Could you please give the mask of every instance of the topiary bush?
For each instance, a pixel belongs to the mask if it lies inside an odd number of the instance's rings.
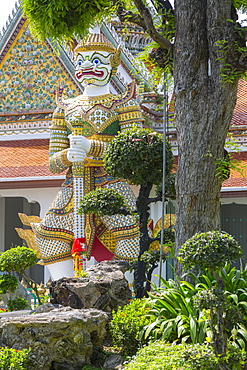
[[[30,267],[36,264],[38,256],[37,257],[37,252],[27,247],[21,246],[17,246],[5,251],[0,254],[0,271],[10,273],[8,274],[4,274],[0,283],[0,290],[2,281],[2,288],[5,292],[8,291],[13,291],[16,286],[17,288],[18,282],[17,278],[11,275],[11,273],[16,272],[20,273],[23,277],[28,286],[34,290],[36,295],[38,299],[39,305],[41,302],[38,291],[36,282],[32,280],[29,276],[26,275],[25,270]],[[5,276],[10,276],[8,278]]]
[[[136,353],[140,346],[148,341],[144,339],[140,340],[140,333],[146,325],[150,322],[150,318],[146,317],[146,315],[149,311],[150,307],[148,299],[142,298],[144,299],[134,299],[130,304],[118,309],[117,311],[112,313],[112,319],[110,322],[109,327],[113,343],[115,346],[120,347],[121,352],[125,355],[132,355]]]
[[[0,294],[4,294],[8,291],[13,292],[17,289],[18,285],[18,281],[17,277],[9,274],[2,274],[4,275],[0,275]]]
[[[212,344],[215,354],[223,358],[226,356],[228,344],[227,339],[227,326],[229,322],[227,324],[226,306],[227,308],[227,299],[224,279],[221,275],[221,271],[225,264],[235,261],[243,256],[243,251],[241,247],[233,237],[227,233],[213,230],[208,232],[196,234],[182,245],[178,258],[185,268],[189,269],[194,267],[203,271],[209,271],[213,276],[216,282],[214,287],[200,292],[200,294],[197,294],[196,301],[197,306],[203,308],[210,310],[210,325],[212,332]],[[236,311],[233,306],[232,315],[232,323],[235,324]]]
[[[118,133],[108,145],[104,158],[105,167],[108,174],[115,178],[124,178],[129,180],[132,184],[139,185],[145,184],[149,182],[156,185],[160,184],[162,180],[163,162],[163,136],[160,134],[149,129],[136,129],[138,128]],[[169,178],[172,168],[174,160],[171,148],[171,144],[167,141],[166,146],[166,177]]]
[[[36,264],[37,258],[37,253],[33,250],[29,248],[21,246],[17,246],[13,248],[11,248],[0,254],[0,271],[5,271],[9,272],[16,271],[20,273],[23,273],[27,268]]]
[[[90,192],[83,197],[80,202],[79,212],[77,213],[81,214],[96,214],[100,216],[106,215],[110,216],[116,214],[129,214],[126,208],[128,207],[124,197],[120,194],[115,189],[103,188],[96,188],[96,190]]]
[[[202,233],[198,233],[184,243],[179,251],[179,255],[178,260],[183,264],[186,269],[190,269],[194,267],[203,270],[208,269],[215,270],[219,270],[224,267],[227,262],[231,262],[235,261],[243,256],[243,252],[242,248],[236,240],[232,236],[227,233],[213,230],[208,232]]]
[[[247,265],[243,266],[239,269],[228,264],[226,264],[223,269],[220,270],[219,275],[222,278],[224,286],[224,293],[221,292],[221,298],[218,297],[219,293],[215,290],[217,286],[217,282],[213,275],[208,270],[203,274],[196,275],[192,273],[188,274],[193,281],[198,292],[193,298],[194,306],[200,309],[205,308],[209,309],[210,307],[215,308],[223,303],[224,303],[224,319],[227,336],[230,342],[245,350],[247,349],[247,305],[246,303],[247,299]]]

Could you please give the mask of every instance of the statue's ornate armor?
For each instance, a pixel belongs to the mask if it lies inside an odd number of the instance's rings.
[[[57,103],[58,107],[54,113],[51,131],[49,154],[49,168],[54,173],[60,173],[68,169],[65,180],[50,208],[41,222],[33,225],[39,250],[41,255],[43,264],[50,264],[71,258],[71,246],[74,238],[73,229],[74,216],[73,201],[73,178],[71,168],[72,164],[67,158],[67,151],[69,147],[69,134],[78,130],[79,134],[84,136],[91,140],[91,147],[84,164],[84,194],[98,187],[107,187],[114,188],[126,198],[130,207],[135,210],[135,197],[129,186],[124,180],[111,178],[105,171],[102,160],[106,146],[118,132],[136,127],[142,127],[143,120],[139,106],[135,99],[135,87],[133,83],[127,86],[126,92],[121,95],[110,94],[93,97],[81,96],[71,99],[63,100],[61,89],[57,96]],[[99,217],[92,215],[85,215],[85,232],[87,252],[87,257],[94,256],[99,261],[113,258],[130,260],[138,257],[139,243],[139,226],[134,217],[119,215]]]

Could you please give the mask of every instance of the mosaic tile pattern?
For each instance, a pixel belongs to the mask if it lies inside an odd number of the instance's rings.
[[[68,96],[77,95],[79,91],[61,62],[59,54],[55,54],[52,46],[48,41],[44,42],[40,42],[31,35],[28,26],[28,21],[22,18],[19,23],[17,29],[5,48],[5,50],[0,62],[0,84],[1,88],[0,95],[0,112],[22,112],[29,111],[52,110],[56,107],[54,94],[57,85],[66,85],[66,89]]]

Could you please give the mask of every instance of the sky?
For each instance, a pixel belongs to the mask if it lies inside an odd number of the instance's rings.
[[[12,9],[14,8],[16,0],[0,0],[0,32],[2,29],[3,25],[5,26],[7,20],[10,13],[12,16]]]

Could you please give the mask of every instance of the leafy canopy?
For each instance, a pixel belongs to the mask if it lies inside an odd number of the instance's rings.
[[[111,0],[32,0],[22,0],[22,5],[24,13],[29,20],[31,30],[39,39],[44,40],[47,38],[52,38],[61,41],[64,39],[69,40],[75,35],[79,35],[84,36],[88,29],[93,26],[100,20],[111,13],[113,9]]]
[[[163,136],[160,134],[149,129],[133,129],[118,134],[111,142],[108,146],[104,159],[106,171],[110,175],[115,178],[122,178],[126,179],[135,185],[145,185],[149,183],[156,185],[160,184],[162,180],[163,162]],[[170,143],[167,140],[166,147],[166,175],[169,176],[173,165],[173,156]]]
[[[242,10],[240,11],[245,12],[247,9],[247,0],[233,0],[232,2],[234,7],[237,9]]]

